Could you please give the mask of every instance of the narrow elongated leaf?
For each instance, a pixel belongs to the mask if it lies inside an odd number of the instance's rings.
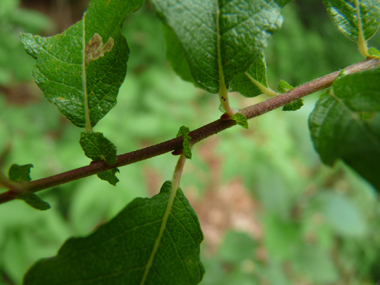
[[[89,7],[82,20],[65,31],[61,34],[49,38],[25,34],[21,35],[26,51],[37,60],[33,73],[35,81],[42,90],[48,100],[56,105],[62,114],[78,127],[93,126],[115,105],[118,90],[126,75],[126,64],[129,54],[129,50],[126,40],[121,33],[120,26],[126,16],[142,6],[143,0],[98,0],[91,2]]]
[[[321,97],[316,106],[309,119],[309,125],[314,145],[322,160],[326,164],[332,166],[337,159],[341,159],[355,170],[366,179],[380,191],[380,175],[379,175],[380,163],[380,70],[374,70],[345,76],[340,78],[334,82],[331,90]]]
[[[346,37],[351,40],[357,42],[358,40],[359,29],[362,29],[364,40],[368,40],[375,34],[379,27],[380,23],[379,19],[380,17],[380,0],[323,0],[328,13],[332,20]]]
[[[290,0],[221,0],[217,1],[187,0],[171,0],[167,1],[153,0],[152,2],[159,16],[175,35],[169,34],[171,43],[168,47],[168,54],[179,54],[181,59],[178,64],[171,60],[172,65],[176,71],[180,70],[179,75],[189,80],[189,70],[193,81],[202,88],[211,93],[217,93],[222,84],[228,87],[230,81],[237,75],[247,70],[255,61],[266,46],[270,37],[282,24],[281,8]],[[183,59],[187,60],[185,64]]]
[[[103,133],[97,132],[82,132],[81,135],[80,142],[81,146],[85,153],[85,155],[95,161],[104,160],[108,164],[113,164],[116,162],[117,158],[116,146],[110,141],[104,137]]]
[[[205,270],[199,259],[200,247],[203,237],[197,216],[180,189],[179,188],[172,204],[170,198],[171,182],[165,182],[159,194],[149,199],[138,198],[133,201],[117,216],[113,220],[97,229],[94,233],[87,237],[70,239],[63,245],[56,257],[42,260],[36,263],[25,276],[24,284],[52,285],[57,284],[118,284],[126,284],[130,285],[145,284],[159,285],[198,284],[201,280]]]
[[[231,91],[236,91],[247,97],[254,97],[264,93],[262,91],[247,75],[247,74],[265,87],[268,87],[267,78],[267,70],[265,58],[263,54],[260,54],[255,61],[247,71],[248,74],[243,73],[237,76],[232,80],[230,85],[231,87]]]

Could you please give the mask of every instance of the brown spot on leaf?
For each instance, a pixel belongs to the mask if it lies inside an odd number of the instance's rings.
[[[99,34],[95,33],[95,34],[88,43],[85,48],[86,62],[86,66],[91,60],[96,60],[101,57],[105,55],[105,53],[111,51],[114,45],[114,40],[111,36],[108,40],[104,46],[103,43],[102,38]]]

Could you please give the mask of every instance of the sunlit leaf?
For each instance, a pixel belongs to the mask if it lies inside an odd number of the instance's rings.
[[[62,246],[57,256],[37,262],[25,276],[24,284],[50,285],[57,284],[127,284],[131,285],[144,284],[148,285],[167,284],[199,284],[205,271],[199,259],[200,247],[203,237],[198,219],[194,211],[179,188],[173,202],[170,198],[171,182],[165,182],[159,194],[151,198],[137,198],[108,223],[100,227],[93,233],[87,237],[70,239]]]
[[[129,50],[126,40],[121,33],[120,26],[126,16],[142,6],[143,0],[131,0],[127,1],[119,0],[100,0],[92,1],[82,20],[66,30],[61,34],[51,37],[43,37],[26,34],[21,35],[26,51],[37,60],[33,73],[35,81],[42,90],[48,100],[56,105],[62,114],[78,127],[93,126],[116,104],[118,90],[126,75],[126,64],[129,54]]]

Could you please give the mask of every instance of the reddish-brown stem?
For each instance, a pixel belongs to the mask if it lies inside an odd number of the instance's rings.
[[[115,164],[109,165],[102,161],[93,162],[89,165],[41,179],[29,182],[23,184],[25,191],[35,192],[50,188],[82,178],[90,176],[116,167],[120,167],[157,156],[175,150],[181,149],[183,137],[178,137],[167,141],[145,148],[118,156]],[[292,90],[267,100],[240,110],[240,112],[250,119],[287,104],[300,98],[326,88],[330,86],[338,76],[340,71],[337,71],[299,86]],[[217,133],[233,126],[237,123],[233,120],[229,120],[219,119],[189,133],[191,140],[191,146],[206,138]],[[345,74],[353,73],[366,70],[374,69],[380,66],[380,60],[376,58],[371,58],[345,68]],[[13,200],[17,197],[17,190],[12,188],[5,192],[0,194],[0,204]]]

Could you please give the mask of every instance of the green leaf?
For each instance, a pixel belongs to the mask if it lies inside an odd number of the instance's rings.
[[[97,132],[82,132],[81,135],[80,142],[81,146],[84,151],[86,156],[95,161],[104,160],[108,164],[113,164],[116,162],[117,158],[116,146],[110,141],[104,137],[103,133]]]
[[[309,127],[314,145],[322,160],[326,164],[332,166],[337,159],[341,159],[355,170],[372,184],[376,189],[380,191],[380,178],[379,174],[380,162],[380,70],[374,70],[344,76],[338,79],[333,83],[332,88],[328,94],[324,94],[318,101],[314,110],[311,114],[309,120]]]
[[[23,200],[28,204],[34,208],[40,210],[47,210],[51,208],[50,204],[46,202],[39,198],[36,194],[30,193],[26,193],[18,196],[17,195],[17,199],[19,199]]]
[[[30,170],[33,166],[32,164],[22,165],[13,164],[10,168],[8,173],[9,179],[15,182],[26,182],[31,181],[30,174]],[[34,208],[38,209],[39,210],[45,210],[50,209],[50,205],[46,202],[41,199],[36,195],[32,193],[24,193],[17,196],[17,199],[19,199],[23,200],[28,204]]]
[[[371,47],[372,48],[369,48],[368,52],[369,56],[373,57],[380,58],[380,51],[375,48]]]
[[[159,194],[151,198],[137,198],[108,223],[100,227],[88,237],[70,239],[62,246],[57,256],[37,262],[27,273],[24,280],[24,284],[52,285],[57,284],[138,284],[152,285],[163,284],[199,284],[205,271],[199,259],[200,247],[203,237],[198,219],[182,191],[178,189],[174,201],[170,202],[171,182],[165,182]]]
[[[283,111],[295,111],[301,108],[304,104],[302,99],[298,99],[294,101],[283,106],[282,112]]]
[[[116,176],[115,174],[118,172],[120,173],[119,169],[117,168],[116,168],[102,172],[96,175],[101,179],[107,181],[112,185],[116,186],[116,183],[120,181],[119,180]]]
[[[334,23],[348,39],[356,42],[358,41],[360,26],[365,40],[368,40],[375,34],[379,27],[380,23],[379,19],[380,17],[380,0],[323,0],[329,15]]]
[[[9,179],[15,182],[27,181],[31,181],[30,174],[30,169],[34,166],[31,164],[24,165],[12,164],[10,168],[8,173]]]
[[[230,83],[231,91],[236,91],[240,93],[246,97],[254,97],[264,93],[254,82],[253,84],[252,80],[244,73],[242,73],[234,78]],[[263,54],[260,54],[255,61],[247,71],[248,74],[255,80],[260,83],[265,87],[268,87],[267,78],[267,70],[265,58]]]
[[[301,108],[304,104],[302,99],[298,99],[294,101],[283,106],[282,111],[295,111]],[[294,89],[290,84],[283,80],[281,80],[278,85],[277,88],[278,92],[283,93],[287,92]]]
[[[367,221],[365,219],[362,213],[354,203],[348,198],[342,195],[332,192],[327,192],[320,197],[322,209],[321,211],[324,215],[326,220],[334,230],[335,232],[343,237],[347,237],[351,236],[353,237],[364,236],[368,229]]]
[[[231,119],[235,120],[238,125],[246,129],[248,129],[248,123],[247,119],[244,115],[240,113],[236,113]]]
[[[126,75],[126,65],[129,55],[129,50],[126,40],[121,33],[120,27],[125,17],[137,9],[142,5],[143,0],[131,0],[127,1],[117,0],[98,0],[91,2],[89,7],[82,20],[77,23],[62,33],[52,37],[42,37],[29,34],[20,34],[26,50],[37,62],[33,74],[35,81],[44,93],[47,100],[55,104],[61,113],[65,116],[75,125],[79,127],[92,127],[116,104],[118,90]]]
[[[174,71],[180,76],[183,80],[191,82],[196,86],[198,86],[192,77],[190,68],[187,62],[180,43],[175,33],[170,28],[163,24],[163,31],[167,49],[166,52],[166,57]]]
[[[259,56],[267,45],[269,39],[273,33],[279,29],[282,23],[281,9],[290,0],[273,0],[269,1],[263,0],[237,0],[227,1],[177,0],[169,1],[151,0],[158,15],[174,34],[170,39],[172,46],[168,46],[168,51],[174,54],[179,53],[181,60],[177,63],[171,59],[172,65],[176,71],[180,70],[179,75],[188,79],[188,70],[191,74],[192,81],[208,92],[218,93],[220,87],[223,83],[228,87],[230,81],[237,75],[246,72]],[[185,59],[187,64],[183,63]]]
[[[181,126],[177,134],[177,137],[182,136],[183,136],[183,152],[184,156],[188,159],[192,159],[192,155],[190,143],[191,137],[188,135],[190,131],[189,128],[185,127],[186,126]]]
[[[281,80],[278,85],[277,87],[277,91],[281,93],[285,93],[294,89],[294,87],[292,86],[287,82],[283,80]]]

